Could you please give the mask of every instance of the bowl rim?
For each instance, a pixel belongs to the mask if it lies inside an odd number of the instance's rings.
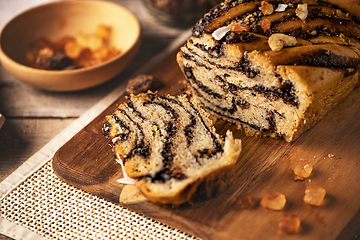
[[[19,13],[6,22],[0,30],[0,62],[3,66],[4,59],[12,64],[20,67],[32,72],[41,72],[48,75],[59,74],[67,75],[71,73],[77,74],[88,71],[95,70],[109,64],[111,64],[124,56],[131,51],[133,47],[137,45],[140,40],[142,34],[140,21],[133,12],[128,9],[120,4],[119,4],[105,0],[98,1],[90,0],[83,0],[79,1],[69,0],[62,0],[60,1],[56,0],[51,2],[40,4],[29,8]],[[126,51],[122,51],[116,56],[104,62],[99,63],[92,66],[85,67],[77,69],[65,70],[48,70],[36,68],[20,63],[9,56],[5,52],[2,47],[2,38],[3,32],[8,25],[24,14],[35,10],[41,8],[51,5],[68,4],[68,3],[73,4],[104,4],[111,5],[122,10],[126,12],[131,16],[134,21],[136,25],[136,35],[135,39],[131,44]]]

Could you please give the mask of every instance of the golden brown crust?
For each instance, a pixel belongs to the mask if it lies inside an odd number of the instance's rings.
[[[217,116],[235,124],[248,135],[282,137],[289,142],[295,140],[299,135],[318,121],[345,96],[350,92],[358,80],[358,73],[360,62],[360,26],[346,10],[358,7],[359,1],[316,1],[312,0],[294,1],[282,1],[286,8],[278,11],[279,2],[263,1],[248,1],[228,0],[213,9],[197,22],[192,34],[177,56],[177,61],[193,93],[202,103],[204,108]]]
[[[178,188],[174,191],[161,191],[161,192],[154,190],[151,187],[152,184],[145,180],[136,181],[136,185],[144,196],[150,201],[155,203],[162,204],[179,205],[183,203],[187,202],[202,196],[209,197],[214,195],[214,193],[220,193],[224,191],[234,173],[234,165],[238,157],[231,159],[231,162],[227,165],[202,174],[195,179],[189,179],[183,182],[182,186],[178,186]]]
[[[339,7],[341,9],[353,15],[357,20],[358,21],[360,21],[360,0],[321,0],[321,2],[325,2]]]

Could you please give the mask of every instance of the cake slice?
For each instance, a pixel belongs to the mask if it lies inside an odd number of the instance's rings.
[[[334,0],[322,1],[307,0],[291,1],[253,1],[227,0],[213,8],[198,21],[192,30],[192,34],[177,55],[177,61],[185,76],[191,92],[208,112],[217,117],[236,124],[236,126],[250,136],[267,136],[277,138],[281,137],[290,142],[317,123],[322,118],[353,90],[358,81],[360,39],[360,26],[354,19],[360,16],[352,16],[343,9],[353,9],[350,4],[360,5],[350,1],[338,1]],[[340,8],[331,4],[339,3]]]
[[[160,96],[151,92],[129,95],[127,102],[120,105],[113,114],[106,117],[103,127],[103,133],[108,139],[113,148],[114,153],[120,157],[123,163],[126,174],[130,177],[135,179],[136,185],[145,197],[149,200],[156,203],[177,205],[189,201],[200,185],[202,186],[201,192],[206,192],[208,196],[217,191],[221,191],[226,185],[233,171],[241,150],[241,140],[233,138],[231,131],[226,132],[225,142],[216,132],[207,114],[198,105],[195,101],[191,101],[186,95],[177,97],[169,96]]]

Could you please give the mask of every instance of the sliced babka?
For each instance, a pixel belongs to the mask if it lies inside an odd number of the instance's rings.
[[[177,55],[177,61],[186,78],[192,94],[198,98],[204,108],[214,115],[234,123],[248,135],[282,137],[287,141],[291,142],[321,119],[355,87],[358,80],[360,37],[360,25],[355,21],[356,17],[344,11],[352,9],[351,13],[355,13],[360,6],[356,1],[345,1],[285,0],[281,1],[227,0],[211,9],[195,26],[190,37]]]
[[[129,95],[127,102],[120,105],[113,114],[106,117],[102,132],[107,136],[115,154],[120,157],[124,165],[124,169],[128,176],[135,179],[136,185],[146,198],[151,201],[157,203],[179,205],[189,200],[200,184],[207,189],[201,189],[210,195],[214,192],[222,189],[227,183],[227,176],[232,173],[241,150],[241,140],[233,138],[231,131],[226,132],[225,142],[216,132],[207,114],[198,105],[195,101],[191,101],[186,95],[177,97],[169,96],[160,96],[151,92]]]

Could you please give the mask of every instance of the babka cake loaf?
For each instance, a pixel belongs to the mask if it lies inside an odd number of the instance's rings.
[[[286,141],[291,142],[316,123],[353,90],[358,80],[360,38],[360,27],[356,20],[360,16],[359,1],[345,0],[329,0],[323,1],[307,0],[260,1],[248,0],[227,0],[211,9],[193,28],[191,35],[177,55],[177,61],[185,76],[192,94],[198,98],[204,108],[213,115],[234,123],[249,136],[268,136],[276,138],[283,137]]]
[[[188,201],[195,192],[200,184],[203,186],[202,193],[206,192],[209,197],[213,192],[220,191],[226,186],[229,174],[232,175],[234,167],[241,151],[241,140],[233,138],[232,132],[228,131],[224,141],[221,136],[217,134],[206,112],[199,107],[197,103],[185,95],[177,97],[169,96],[160,96],[150,91],[136,95],[132,94],[128,97],[127,102],[120,105],[113,114],[106,117],[103,127],[103,133],[108,139],[113,148],[114,153],[120,157],[127,175],[135,180],[135,184],[145,197],[149,200],[156,203],[177,205]]]

